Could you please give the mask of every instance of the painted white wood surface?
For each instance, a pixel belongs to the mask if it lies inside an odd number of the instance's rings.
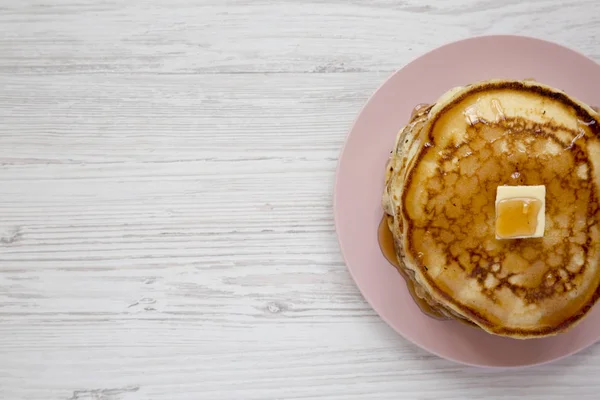
[[[366,304],[351,281],[338,250],[332,219],[332,188],[337,158],[350,124],[369,95],[393,71],[424,52],[449,41],[481,34],[516,32],[564,43],[600,61],[600,16],[596,0],[576,0],[566,3],[554,0],[344,1],[159,0],[147,1],[72,0],[64,1],[0,0],[0,399],[80,400],[263,399],[526,399],[600,399],[600,346],[596,346],[554,364],[517,371],[489,372],[462,367],[423,352],[395,334]]]

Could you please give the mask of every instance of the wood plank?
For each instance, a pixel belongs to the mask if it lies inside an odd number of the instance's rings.
[[[476,35],[506,33],[533,35],[568,45],[600,60],[600,51],[596,44],[600,29],[595,0],[570,1],[567,13],[562,3],[552,0],[523,1],[459,0],[435,1],[408,0],[404,1],[381,0],[375,1],[251,1],[229,0],[225,1],[155,0],[133,3],[120,1],[66,0],[53,5],[41,1],[29,0],[4,4],[0,17],[0,73],[21,74],[79,74],[152,72],[159,73],[197,73],[336,72],[393,71],[424,52],[448,42]]]
[[[594,0],[571,1],[567,12],[557,1],[495,2],[484,0],[416,1],[224,1],[154,0],[141,3],[90,0],[49,2],[29,1],[0,3],[0,381],[0,399],[80,400],[185,399],[523,399],[597,398],[600,350],[598,346],[547,366],[517,371],[491,372],[459,366],[422,351],[395,334],[364,301],[348,274],[337,246],[331,210],[334,170],[348,128],[371,92],[393,71],[423,52],[448,41],[477,34],[508,32],[531,34],[564,43],[600,60],[596,39],[600,30]]]

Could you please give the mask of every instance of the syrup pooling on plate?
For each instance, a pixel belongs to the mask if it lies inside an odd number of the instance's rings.
[[[437,319],[448,319],[448,317],[438,311],[434,308],[425,300],[418,295],[413,281],[406,271],[400,266],[394,244],[394,239],[388,225],[387,217],[385,215],[381,221],[378,228],[378,240],[381,251],[385,258],[398,270],[405,281],[410,294],[413,299],[422,312],[430,317]]]
[[[386,216],[384,216],[381,221],[378,228],[378,242],[383,255],[390,264],[397,268],[401,267],[400,266],[394,244],[394,239],[392,234],[389,228]]]
[[[388,220],[389,216],[384,215],[378,227],[378,242],[383,255],[398,271],[405,281],[410,294],[413,299],[421,311],[426,315],[435,319],[448,320],[449,316],[445,315],[434,307],[424,298],[425,294],[415,285],[414,278],[408,275],[413,272],[402,267],[399,262],[395,247],[393,235],[389,228]],[[414,123],[431,109],[432,105],[424,103],[420,103],[415,106],[411,113],[410,122]],[[389,163],[386,167],[386,174],[391,172]],[[422,292],[420,296],[418,292]]]

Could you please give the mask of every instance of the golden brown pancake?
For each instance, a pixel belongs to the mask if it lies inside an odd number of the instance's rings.
[[[600,184],[600,117],[592,108],[556,89],[533,81],[492,80],[450,90],[431,108],[422,109],[399,134],[386,174],[386,187],[383,200],[401,264],[427,301],[446,315],[472,322],[491,333],[518,338],[529,338],[553,335],[574,326],[589,310],[600,295],[600,267],[598,263],[600,240],[598,225],[598,188]],[[545,233],[542,238],[498,240],[495,235],[495,199],[497,186],[546,185]]]

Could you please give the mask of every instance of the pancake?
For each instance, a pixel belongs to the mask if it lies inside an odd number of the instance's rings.
[[[600,267],[598,263],[600,244],[600,231],[598,227],[598,188],[600,184],[600,116],[589,106],[557,89],[532,81],[492,80],[450,90],[431,107],[421,108],[399,134],[387,168],[383,204],[393,236],[400,266],[413,282],[417,293],[442,314],[473,323],[493,334],[525,339],[552,335],[568,330],[584,317],[600,295]],[[545,232],[542,238],[498,240],[495,234],[495,201],[497,186],[544,185],[546,189]]]

